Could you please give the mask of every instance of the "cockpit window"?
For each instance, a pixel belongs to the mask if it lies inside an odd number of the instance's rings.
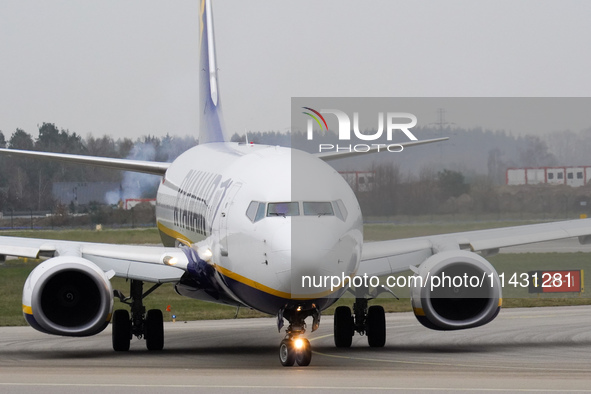
[[[255,223],[267,217],[273,217],[280,216],[284,217],[291,216],[299,216],[302,208],[304,216],[335,216],[341,220],[346,221],[347,215],[347,211],[342,200],[330,201],[312,201],[300,202],[296,201],[290,202],[272,202],[268,203],[256,201],[252,201],[247,208],[246,215],[251,222]]]
[[[338,200],[334,202],[334,208],[335,206],[336,215],[340,220],[346,221],[348,213],[342,200]]]
[[[334,215],[332,204],[329,202],[303,202],[304,215],[330,216]]]
[[[265,203],[260,202],[258,207],[255,219],[255,223],[256,222],[264,218],[265,216]]]
[[[280,202],[278,203],[269,203],[267,209],[267,217],[274,216],[284,216],[282,217],[291,216],[299,216],[299,206],[298,202]]]
[[[257,210],[260,202],[252,201],[249,205],[246,212],[246,216],[253,222],[255,221],[256,215]]]
[[[262,202],[254,201],[252,201],[249,205],[246,212],[246,216],[253,222],[257,222],[265,217],[265,208],[266,204]]]

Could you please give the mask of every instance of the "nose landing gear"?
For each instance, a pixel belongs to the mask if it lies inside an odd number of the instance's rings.
[[[294,310],[281,310],[278,316],[279,320],[278,327],[281,328],[284,316],[291,322],[286,330],[286,337],[281,341],[279,349],[279,355],[280,361],[283,366],[292,366],[296,363],[300,366],[307,366],[311,363],[312,353],[311,346],[309,340],[301,337],[305,332],[305,317],[312,315],[314,320],[312,330],[313,332],[318,328],[320,319],[320,311],[314,307],[313,311],[303,311],[300,306]]]
[[[307,366],[311,363],[312,353],[310,343],[307,338],[292,337],[291,339],[289,336],[282,340],[279,349],[279,355],[282,366],[293,366],[295,362],[300,366]]]

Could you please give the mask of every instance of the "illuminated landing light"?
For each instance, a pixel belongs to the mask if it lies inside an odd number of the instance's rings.
[[[163,259],[163,263],[166,265],[170,266],[174,266],[178,263],[178,259],[177,257],[169,256],[165,256]]]
[[[208,248],[199,248],[197,251],[198,256],[203,260],[203,261],[208,262],[210,261],[213,255],[212,251]]]
[[[302,349],[304,345],[304,341],[300,338],[294,340],[294,346],[296,350],[298,350]]]

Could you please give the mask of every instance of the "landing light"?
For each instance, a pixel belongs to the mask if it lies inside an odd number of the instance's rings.
[[[294,346],[296,350],[302,349],[304,345],[304,341],[300,338],[299,338],[294,341]]]
[[[170,256],[166,256],[163,258],[163,262],[165,265],[174,266],[178,263],[178,259],[179,258]]]
[[[213,255],[210,249],[208,248],[199,248],[197,252],[199,256],[203,261],[208,262],[210,261]]]

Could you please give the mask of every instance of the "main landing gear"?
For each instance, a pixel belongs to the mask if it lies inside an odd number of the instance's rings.
[[[283,316],[291,323],[286,330],[286,337],[281,341],[279,349],[279,356],[281,364],[287,367],[292,366],[296,363],[300,366],[307,366],[311,363],[312,353],[311,346],[309,340],[301,337],[305,332],[306,323],[305,318],[309,316],[313,316],[313,323],[312,332],[318,328],[320,320],[320,311],[315,307],[311,310],[304,311],[299,305],[297,308],[288,310],[281,311],[278,316],[278,326],[279,331],[283,325]]]
[[[146,310],[143,304],[143,299],[150,294],[162,284],[156,284],[143,294],[143,281],[131,280],[130,287],[131,297],[126,297],[118,290],[113,291],[115,295],[122,302],[131,307],[131,319],[128,310],[116,310],[113,315],[112,324],[112,342],[114,351],[129,351],[131,338],[135,335],[138,339],[145,338],[147,349],[153,351],[162,350],[164,345],[163,315],[161,311],[156,309],[149,310],[146,315]]]
[[[336,308],[334,316],[334,341],[336,347],[346,348],[351,346],[354,333],[357,332],[361,335],[365,334],[368,339],[368,343],[370,347],[382,347],[385,345],[386,337],[385,313],[382,306],[372,306],[368,308],[368,299],[364,298],[357,298],[353,306],[354,316],[351,313],[351,309],[345,306],[341,306]]]

